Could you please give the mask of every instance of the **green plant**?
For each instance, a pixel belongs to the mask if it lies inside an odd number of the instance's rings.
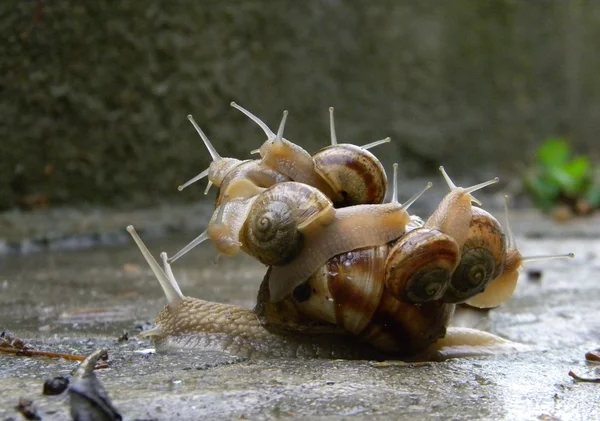
[[[600,207],[600,187],[598,173],[590,159],[586,156],[574,156],[569,145],[563,138],[549,138],[541,145],[537,151],[536,157],[531,169],[526,173],[525,184],[536,205],[544,211],[550,211],[560,204],[566,204],[570,206],[578,213],[584,213],[594,208]]]

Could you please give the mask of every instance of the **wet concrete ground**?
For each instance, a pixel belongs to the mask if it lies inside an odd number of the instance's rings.
[[[520,342],[537,346],[531,352],[454,360],[422,366],[406,365],[380,366],[369,361],[242,360],[233,356],[211,353],[145,354],[151,344],[134,336],[152,320],[165,303],[161,289],[132,242],[116,247],[97,247],[79,251],[48,251],[21,256],[10,254],[0,258],[0,328],[22,338],[35,348],[58,352],[85,354],[102,347],[109,348],[110,368],[96,372],[116,406],[127,420],[142,419],[291,419],[334,420],[350,416],[354,419],[511,420],[600,420],[600,384],[574,382],[567,372],[600,376],[583,354],[600,346],[600,248],[598,219],[589,221],[585,230],[578,224],[557,227],[526,211],[513,218],[516,231],[522,234],[517,239],[524,255],[575,252],[577,259],[530,263],[521,278],[516,294],[508,304],[487,313],[461,312],[455,323],[480,328]],[[215,267],[211,246],[205,245],[173,266],[183,294],[251,307],[264,269],[245,257],[223,259]],[[68,400],[63,397],[46,397],[41,394],[44,379],[67,374],[78,364],[70,361],[0,355],[0,420],[21,419],[13,408],[21,397],[33,399],[43,420],[68,420]],[[172,254],[194,235],[150,241],[148,245],[157,257],[162,249]],[[527,270],[543,272],[540,280],[528,279]],[[129,332],[129,341],[117,342],[123,331]]]

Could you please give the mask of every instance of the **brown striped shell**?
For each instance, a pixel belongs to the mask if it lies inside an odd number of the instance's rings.
[[[391,295],[384,285],[385,264],[390,248],[389,244],[384,246],[365,248],[338,255],[331,259],[304,283],[296,287],[294,291],[283,300],[274,303],[269,299],[268,286],[269,271],[262,284],[258,299],[257,312],[269,329],[317,334],[334,332],[354,335],[383,351],[401,355],[412,355],[423,350],[443,335],[454,306],[437,300],[418,305],[400,301]]]
[[[312,157],[316,171],[324,178],[337,194],[344,199],[340,202],[335,202],[336,207],[341,207],[362,204],[375,204],[382,203],[385,197],[387,186],[387,179],[385,171],[378,159],[369,151],[361,147],[350,144],[336,144],[322,149]]]
[[[388,255],[385,266],[385,284],[391,294],[399,300],[410,303],[422,303],[439,299],[443,296],[449,284],[453,273],[459,263],[460,257],[459,248],[453,238],[434,229],[424,228],[417,228],[402,236],[392,248]]]
[[[484,291],[491,281],[500,275],[504,269],[506,253],[506,240],[505,235],[498,221],[489,213],[478,207],[472,207],[472,217],[466,241],[461,248],[461,260],[453,275],[450,283],[442,300],[446,302],[456,303],[463,302]]]

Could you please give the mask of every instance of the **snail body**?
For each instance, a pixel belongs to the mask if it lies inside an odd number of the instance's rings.
[[[143,332],[141,336],[152,339],[159,350],[182,348],[221,351],[248,358],[261,358],[284,357],[289,358],[376,359],[399,358],[417,360],[447,359],[458,356],[483,355],[519,350],[524,347],[491,334],[473,329],[446,327],[455,305],[433,301],[424,306],[411,306],[386,294],[375,313],[383,323],[371,323],[364,329],[361,339],[334,325],[325,322],[320,325],[310,320],[309,315],[295,314],[291,323],[288,318],[294,311],[287,300],[275,303],[267,299],[268,283],[263,280],[255,309],[244,308],[239,306],[212,302],[183,295],[173,275],[165,253],[161,254],[164,270],[159,265],[130,225],[128,229],[159,282],[167,299],[167,304],[159,314],[152,329]],[[393,316],[398,318],[395,322],[389,323]],[[430,306],[436,310],[433,317]],[[421,324],[413,323],[424,318]],[[277,318],[287,318],[285,323]]]
[[[333,191],[329,185],[315,170],[314,163],[310,154],[304,149],[298,145],[282,137],[287,117],[287,111],[284,111],[283,117],[276,135],[268,126],[252,113],[233,102],[232,101],[231,106],[239,110],[261,127],[267,136],[267,139],[259,149],[259,152],[262,159],[261,163],[267,167],[271,168],[295,181],[310,185],[320,190],[328,197],[336,201],[342,200],[341,196]]]
[[[178,187],[180,191],[204,177],[208,177],[208,183],[205,193],[206,195],[213,184],[219,188],[219,194],[216,201],[216,205],[220,205],[226,196],[229,200],[237,198],[249,198],[259,194],[267,188],[279,182],[289,181],[290,179],[284,175],[262,165],[260,161],[254,160],[246,160],[242,161],[234,158],[221,157],[206,135],[201,129],[192,116],[188,114],[188,119],[192,124],[203,141],[212,158],[209,168]]]

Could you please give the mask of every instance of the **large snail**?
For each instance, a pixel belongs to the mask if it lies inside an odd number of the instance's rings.
[[[388,181],[379,161],[364,148],[337,144],[333,122],[333,109],[330,109],[332,145],[312,156],[298,146],[282,137],[287,111],[276,134],[251,113],[232,103],[260,125],[269,137],[260,149],[261,160],[240,161],[220,157],[195,122],[190,118],[214,158],[211,167],[195,179],[208,175],[210,182],[220,187],[216,208],[207,230],[170,259],[162,252],[163,269],[154,259],[132,227],[127,227],[162,287],[168,303],[156,320],[154,328],[144,333],[160,346],[193,347],[222,350],[244,356],[324,357],[331,358],[428,358],[497,352],[519,346],[499,337],[475,330],[448,327],[456,303],[466,302],[476,307],[494,307],[509,299],[514,290],[523,258],[516,248],[507,215],[506,234],[494,216],[471,204],[477,201],[470,193],[497,182],[498,178],[469,188],[457,187],[440,166],[450,190],[433,214],[424,222],[406,210],[428,187],[402,205],[398,201],[397,163],[394,165],[393,188],[390,202],[382,203],[381,184]],[[269,267],[258,293],[257,304],[253,310],[183,296],[169,264],[206,239],[212,240],[219,253],[231,255],[244,251]],[[370,188],[368,183],[357,182],[366,167],[376,168],[362,179],[378,184]],[[339,175],[347,169],[355,175]],[[247,165],[252,171],[240,170]]]

